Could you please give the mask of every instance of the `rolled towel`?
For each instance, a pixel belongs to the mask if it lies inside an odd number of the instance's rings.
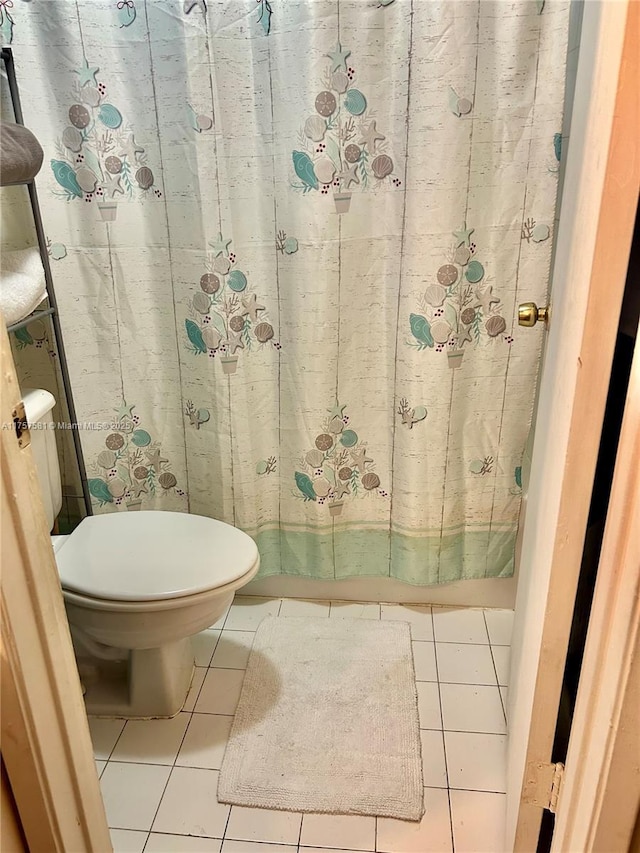
[[[28,316],[46,297],[46,286],[44,272],[41,258],[37,249],[31,248],[26,250],[12,251],[3,251],[0,260],[0,304],[7,326],[15,323]]]
[[[0,185],[4,186],[21,183],[32,180],[39,171],[43,161],[43,151],[38,141],[31,131],[21,125],[2,121],[0,125]]]

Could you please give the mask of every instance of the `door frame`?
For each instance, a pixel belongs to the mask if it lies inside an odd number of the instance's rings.
[[[574,850],[585,852],[629,849],[640,805],[640,749],[638,745],[637,715],[640,702],[640,342],[637,338],[619,444],[583,661],[566,762],[565,781],[561,789],[552,844],[552,853]]]
[[[12,415],[21,397],[4,322],[0,314],[0,432],[2,568],[1,587],[1,687],[2,693],[1,742],[2,758],[15,803],[18,818],[29,849],[35,851],[105,853],[112,850],[93,754],[85,707],[37,475],[30,447],[19,448]]]
[[[532,462],[532,474],[525,519],[513,641],[508,710],[509,726],[506,850],[535,851],[546,794],[543,777],[549,773],[565,662],[590,501],[639,190],[640,159],[637,94],[638,2],[594,2],[585,4],[573,115],[553,275],[551,323],[542,374]]]

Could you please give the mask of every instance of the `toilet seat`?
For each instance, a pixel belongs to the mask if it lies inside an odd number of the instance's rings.
[[[234,527],[217,520],[190,514],[160,511],[137,511],[105,514],[85,518],[56,550],[56,560],[62,585],[65,590],[96,600],[128,602],[152,602],[194,596],[230,585],[239,586],[237,582],[258,568],[259,558],[257,547],[251,537]]]

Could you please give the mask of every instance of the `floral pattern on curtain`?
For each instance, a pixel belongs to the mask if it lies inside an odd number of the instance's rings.
[[[517,328],[517,304],[524,300],[545,301],[554,232],[569,3],[564,0],[501,2],[401,0],[37,0],[14,8],[0,30],[12,40],[26,121],[44,146],[47,165],[37,180],[47,232],[58,257],[53,265],[79,420],[114,423],[108,431],[83,430],[83,443],[96,512],[162,509],[198,513],[231,522],[255,537],[262,557],[261,572],[328,578],[375,575],[421,584],[512,574],[521,487],[521,459],[530,424],[542,344],[540,331]]]

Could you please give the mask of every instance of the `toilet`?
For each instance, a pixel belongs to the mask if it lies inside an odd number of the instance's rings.
[[[250,581],[258,571],[260,560],[256,544],[247,534],[221,521],[190,514],[161,511],[124,511],[86,517],[70,535],[51,536],[75,651],[82,679],[88,714],[128,718],[172,717],[183,708],[194,671],[194,657],[190,637],[212,625],[232,601],[235,591]],[[50,529],[62,505],[61,480],[51,411],[56,400],[45,390],[29,390],[23,397],[34,457]]]

